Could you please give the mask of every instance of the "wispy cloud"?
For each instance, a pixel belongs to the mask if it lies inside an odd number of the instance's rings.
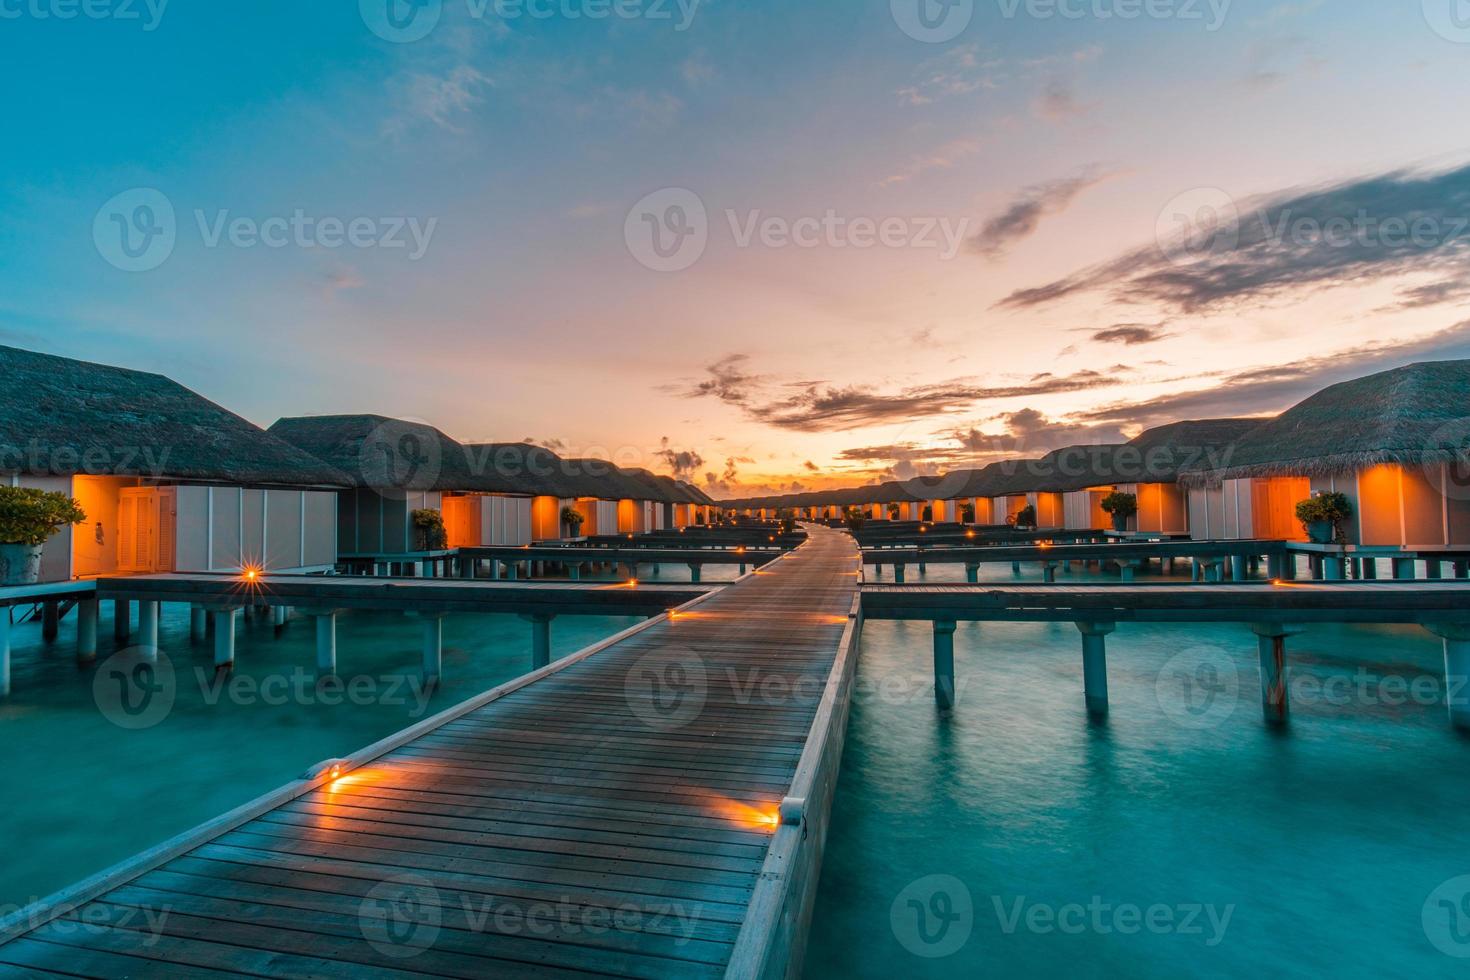
[[[1033,112],[1042,119],[1053,122],[1064,122],[1088,114],[1098,106],[1098,102],[1082,102],[1075,94],[1072,83],[1060,78],[1054,78],[1046,84],[1033,103]]]
[[[461,63],[444,73],[408,72],[396,82],[395,102],[398,110],[384,123],[384,134],[400,138],[417,125],[428,123],[455,133],[463,132],[458,119],[481,102],[483,89],[493,86],[492,79],[471,65]]]
[[[856,384],[838,385],[817,381],[775,383],[748,370],[746,355],[732,355],[707,367],[708,378],[692,384],[672,386],[666,389],[689,398],[711,397],[740,408],[749,419],[780,429],[808,432],[852,430],[866,425],[889,424],[962,413],[985,401],[1083,391],[1124,384],[1126,368],[1105,372],[1089,369],[1065,375],[1043,373],[1015,383],[988,386],[965,378],[885,392],[874,386]]]
[[[1170,394],[1142,402],[1121,401],[1095,408],[1080,417],[1091,423],[1112,422],[1148,426],[1186,419],[1259,415],[1281,411],[1329,385],[1420,361],[1470,358],[1470,319],[1424,337],[1360,345],[1287,365],[1265,365],[1234,372],[1219,378],[1214,386]]]
[[[1286,193],[1243,209],[1243,214],[1195,240],[1172,240],[1126,253],[1119,258],[1037,287],[1017,290],[997,304],[1004,308],[1034,308],[1077,294],[1106,290],[1116,302],[1128,305],[1155,303],[1172,310],[1191,313],[1415,273],[1440,272],[1454,279],[1470,275],[1470,167],[1434,174],[1396,172],[1317,190]]]
[[[979,234],[970,239],[967,246],[974,252],[992,258],[998,258],[1012,245],[1033,235],[1039,228],[1044,218],[1064,212],[1081,193],[1113,176],[1090,165],[1074,176],[1041,183],[1023,189],[1003,211],[988,220]]]
[[[1156,343],[1172,335],[1166,331],[1165,324],[1120,323],[1092,333],[1091,338],[1094,342],[1135,346]]]
[[[883,179],[880,183],[885,186],[907,182],[929,171],[952,168],[963,160],[980,152],[984,144],[978,139],[955,139],[929,152],[912,156],[905,165]]]

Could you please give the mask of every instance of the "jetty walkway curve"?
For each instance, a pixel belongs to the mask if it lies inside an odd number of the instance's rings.
[[[859,551],[844,533],[812,526],[807,544],[732,584],[462,704],[343,760],[330,760],[296,782],[0,921],[0,975],[360,977],[744,977],[785,975],[800,963],[840,755],[860,630]]]

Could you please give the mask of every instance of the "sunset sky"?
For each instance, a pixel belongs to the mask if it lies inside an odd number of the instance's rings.
[[[560,451],[679,473],[718,497],[869,482],[1076,442],[1115,441],[1172,419],[1274,413],[1330,382],[1425,358],[1470,357],[1470,147],[1463,129],[1470,29],[1450,17],[1458,0],[1158,0],[1174,17],[1121,19],[1122,0],[1045,4],[989,0],[928,9],[939,36],[926,40],[913,0],[621,0],[630,16],[593,17],[612,0],[559,0],[500,7],[475,0],[393,0],[315,2],[134,1],[102,18],[59,19],[57,0],[2,0],[0,70],[7,94],[0,165],[0,343],[165,373],[263,426],[284,415],[369,412],[426,420],[461,440],[541,441]],[[358,226],[359,244],[333,242],[321,219]],[[124,231],[149,248],[139,257],[117,251]],[[1348,219],[1345,237],[1321,234],[1332,216]]]

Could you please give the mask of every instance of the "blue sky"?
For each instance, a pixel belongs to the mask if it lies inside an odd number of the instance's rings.
[[[199,1],[91,0],[96,16],[58,17],[81,0],[0,0],[0,75],[9,91],[0,156],[0,342],[164,372],[263,425],[282,415],[369,411],[425,419],[462,438],[523,439],[656,467],[701,460],[680,474],[728,492],[870,479],[981,460],[1003,448],[1117,438],[1171,417],[1276,411],[1323,383],[1416,357],[1466,356],[1459,215],[1466,197],[1463,89],[1470,47],[1435,1],[1239,0],[1222,6],[1179,0],[1164,18],[1119,19],[1129,0],[1069,0],[1070,18],[1041,1],[979,0],[955,37],[927,44],[901,29],[907,0],[632,2],[641,17],[569,18],[561,12],[609,9],[597,0],[558,0],[551,17],[499,16],[476,0],[446,0],[423,39],[393,44],[369,28],[389,2],[207,4]],[[1436,234],[1405,253],[1369,235],[1346,250],[1252,238],[1254,219],[1362,212],[1372,224],[1432,213]],[[656,272],[639,259],[637,204],[671,187],[695,194],[708,244],[688,268]],[[127,272],[110,263],[96,236],[137,215],[138,188],[157,192],[174,212],[173,248],[155,268]],[[1247,232],[1185,260],[1157,262],[1169,214],[1227,202]],[[269,248],[249,234],[296,216],[362,226],[361,248],[312,233]],[[774,233],[742,243],[739,231],[773,219],[777,231],[832,215],[842,227],[801,247]],[[857,248],[851,222],[892,223],[892,243]],[[1041,303],[1007,297],[1064,282]],[[1222,277],[1248,286],[1201,292]]]

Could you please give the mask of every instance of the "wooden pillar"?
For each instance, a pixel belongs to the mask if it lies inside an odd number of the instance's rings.
[[[1115,623],[1080,622],[1076,625],[1082,635],[1084,688],[1086,708],[1089,714],[1098,717],[1108,715],[1109,703],[1106,661],[1106,636],[1115,631]]]
[[[1288,672],[1286,662],[1286,638],[1299,633],[1301,629],[1278,623],[1258,623],[1251,626],[1258,639],[1263,709],[1265,720],[1271,724],[1285,724],[1289,716]]]
[[[1430,625],[1428,629],[1443,640],[1445,655],[1445,675],[1446,697],[1451,723],[1458,731],[1470,733],[1470,623]]]
[[[437,686],[442,675],[443,634],[442,629],[443,616],[439,614],[427,614],[422,616],[423,630],[422,674],[426,687]]]
[[[1191,559],[1191,582],[1198,583],[1203,580],[1203,576],[1202,571],[1203,567],[1200,559],[1198,557]]]
[[[125,643],[131,635],[131,601],[124,599],[115,599],[113,603],[114,613],[114,638],[120,643]]]
[[[47,643],[55,640],[59,633],[60,605],[58,600],[47,600],[42,603],[42,637]]]
[[[1362,578],[1365,580],[1376,580],[1378,576],[1377,559],[1369,557],[1362,559],[1361,568]]]
[[[1457,579],[1470,579],[1470,562],[1462,561],[1458,561],[1454,563],[1454,577]]]
[[[954,659],[954,636],[957,626],[955,621],[936,621],[933,625],[933,651],[936,705],[942,710],[947,711],[952,709],[956,702],[956,693]]]
[[[1433,558],[1425,561],[1426,578],[1430,580],[1439,580],[1443,578],[1442,562]]]
[[[316,661],[318,677],[333,676],[337,670],[337,612],[332,612],[314,614],[316,631]]]
[[[1055,584],[1057,567],[1055,562],[1043,562],[1043,581],[1047,584]]]
[[[83,598],[78,604],[77,659],[79,663],[89,663],[96,659],[98,645],[98,631],[99,601],[95,598]],[[0,609],[0,615],[6,614],[7,610]]]
[[[1138,562],[1131,560],[1119,562],[1122,583],[1133,583],[1135,580],[1135,569]]]
[[[156,659],[158,652],[159,636],[160,602],[139,600],[139,633],[137,645],[141,650],[141,659],[150,660]]]
[[[529,614],[522,617],[532,624],[532,670],[538,670],[549,665],[551,658],[551,622],[554,617],[548,614]]]
[[[582,563],[578,562],[572,562],[568,568],[568,574],[571,581],[580,581],[581,575]]]
[[[1012,561],[1012,570],[1014,575],[1018,575],[1021,574],[1021,563],[1018,561]]]
[[[11,692],[11,656],[12,608],[8,606],[0,606],[0,698],[8,697]]]
[[[228,609],[211,611],[214,628],[214,662],[216,673],[233,671],[236,643],[236,615],[239,610]]]

